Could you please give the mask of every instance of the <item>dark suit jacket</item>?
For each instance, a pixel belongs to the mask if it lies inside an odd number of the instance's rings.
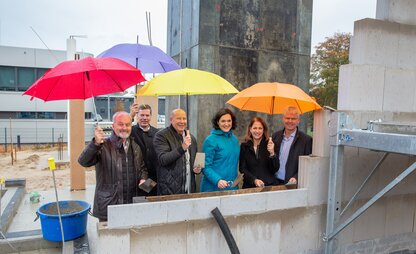
[[[298,177],[298,168],[299,156],[306,155],[310,155],[312,152],[312,138],[304,133],[297,129],[297,132],[293,142],[290,148],[286,166],[285,183],[287,183],[289,179],[293,177],[297,179]],[[272,136],[272,139],[275,145],[275,151],[277,157],[280,153],[280,149],[283,138],[284,133],[284,129],[274,133]],[[277,169],[279,169],[280,165],[278,162]]]
[[[269,153],[267,149],[267,141],[264,137],[261,141],[256,154],[253,147],[253,141],[250,140],[246,142],[241,144],[240,149],[240,154],[239,169],[241,173],[244,173],[244,177],[243,188],[249,188],[256,187],[254,183],[254,179],[259,179],[263,181],[266,186],[271,185],[276,185],[277,183],[274,174],[277,170],[278,158],[277,156],[269,157]]]
[[[171,125],[157,132],[154,138],[154,148],[158,157],[159,165],[158,170],[157,168],[158,183],[157,187],[158,195],[181,194],[185,194],[186,172],[185,167],[186,163],[185,156],[185,152],[182,147],[182,136],[178,134],[174,128]],[[191,186],[191,193],[196,191],[195,175],[193,171],[193,167],[197,150],[197,143],[195,137],[191,135],[192,140],[189,148],[190,160]]]

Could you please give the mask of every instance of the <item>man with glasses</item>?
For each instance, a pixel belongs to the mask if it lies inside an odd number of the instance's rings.
[[[312,154],[312,138],[299,130],[298,129],[298,125],[300,121],[300,115],[298,110],[295,106],[290,106],[285,109],[282,118],[284,129],[276,132],[272,135],[272,139],[275,145],[275,153],[279,158],[278,171],[274,174],[280,184],[297,184],[298,174],[298,168],[299,156]]]
[[[107,221],[107,206],[111,205],[132,203],[133,197],[138,195],[138,185],[144,182],[148,177],[148,173],[143,158],[140,147],[136,144],[131,136],[132,122],[130,115],[126,112],[116,112],[113,116],[113,123],[112,125],[113,131],[110,137],[105,138],[103,129],[98,126],[95,130],[93,139],[86,147],[78,159],[79,164],[87,168],[95,165],[96,173],[96,184],[94,200],[93,215],[101,221]]]
[[[152,114],[152,110],[149,104],[141,104],[133,103],[130,109],[130,115],[136,118],[137,123],[132,129],[132,135],[135,141],[140,147],[143,154],[144,159],[146,167],[148,171],[148,177],[157,183],[157,173],[158,161],[157,156],[155,150],[153,146],[153,139],[158,129],[150,125]],[[149,193],[139,190],[139,196],[153,196],[157,195],[157,188],[153,188]]]

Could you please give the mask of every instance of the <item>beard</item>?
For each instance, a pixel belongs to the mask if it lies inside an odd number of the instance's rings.
[[[116,133],[117,136],[123,139],[125,139],[129,138],[130,134],[130,132],[120,132]]]

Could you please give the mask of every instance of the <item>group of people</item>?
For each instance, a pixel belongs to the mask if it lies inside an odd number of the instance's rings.
[[[93,140],[89,143],[81,154],[78,160],[83,167],[96,166],[96,187],[94,201],[93,214],[101,221],[107,220],[107,205],[132,203],[132,198],[136,196],[181,194],[196,192],[196,185],[195,174],[202,174],[200,192],[206,192],[237,189],[238,185],[232,183],[237,177],[239,171],[244,174],[243,188],[260,187],[290,183],[297,184],[298,160],[299,156],[312,154],[312,138],[300,131],[297,127],[300,121],[300,115],[296,107],[288,107],[281,118],[285,129],[275,132],[270,138],[267,123],[260,117],[255,117],[250,121],[243,143],[239,144],[238,138],[232,133],[237,124],[235,115],[229,108],[220,109],[211,120],[213,128],[203,143],[203,151],[205,155],[204,169],[194,165],[197,152],[197,141],[187,128],[187,119],[186,112],[181,109],[174,109],[170,116],[170,126],[160,130],[150,125],[152,110],[148,104],[139,105],[135,103],[130,107],[130,113],[124,112],[118,112],[113,115],[113,134],[109,137],[105,137],[103,130],[98,126],[95,130]],[[145,192],[138,187],[149,178],[157,182],[156,187],[149,193]],[[138,122],[134,127],[132,124],[134,119]]]

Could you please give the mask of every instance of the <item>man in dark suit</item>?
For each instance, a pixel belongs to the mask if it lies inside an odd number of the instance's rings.
[[[284,184],[288,183],[293,184],[297,184],[298,174],[298,168],[299,156],[312,154],[312,138],[299,130],[298,125],[300,121],[300,115],[298,109],[292,106],[290,106],[286,108],[282,117],[282,121],[284,125],[284,129],[276,132],[272,135],[272,139],[275,145],[275,153],[279,158],[278,171],[274,174],[280,184]]]
[[[131,105],[130,114],[131,116],[135,117],[137,123],[132,129],[132,136],[134,140],[140,147],[144,158],[145,164],[148,170],[148,177],[157,183],[157,174],[158,160],[153,145],[153,139],[158,129],[150,125],[152,114],[152,110],[149,104],[139,104],[135,103]],[[157,195],[157,189],[155,186],[150,193],[147,193],[142,190],[139,190],[139,196],[153,196]]]

